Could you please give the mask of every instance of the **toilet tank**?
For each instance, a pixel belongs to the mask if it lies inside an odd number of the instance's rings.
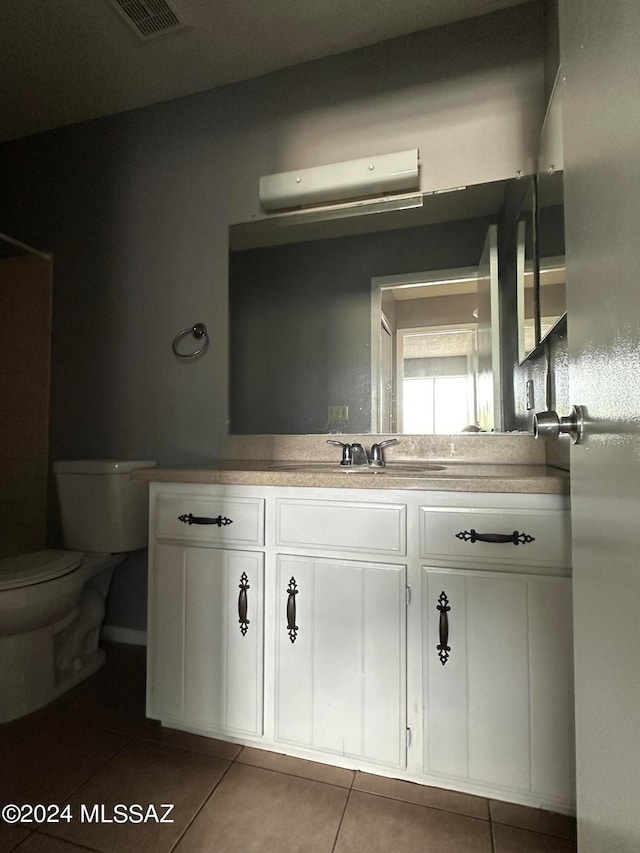
[[[148,482],[130,479],[130,472],[137,468],[155,467],[157,462],[147,460],[78,460],[54,462],[53,466],[60,508],[65,548],[72,550],[113,553],[130,551],[147,547],[148,529]]]

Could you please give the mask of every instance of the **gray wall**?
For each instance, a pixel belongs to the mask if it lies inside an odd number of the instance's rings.
[[[544,103],[543,25],[540,5],[533,3],[279,72],[266,77],[1,145],[0,170],[3,179],[0,230],[55,253],[51,450],[53,459],[89,456],[155,458],[162,464],[208,464],[227,431],[228,362],[227,293],[227,224],[260,217],[257,189],[259,175],[416,147],[421,150],[423,191],[497,180],[531,171]],[[170,352],[174,334],[197,321],[208,323],[212,344],[204,359],[181,363]]]
[[[423,190],[496,180],[530,171],[543,108],[542,26],[538,7],[534,4],[414,35],[240,84],[10,143],[0,148],[3,182],[2,229],[55,253],[52,458],[119,455],[157,458],[161,464],[181,463],[202,464],[213,458],[227,427],[227,224],[260,216],[257,193],[258,175],[412,147],[421,149]],[[177,362],[169,345],[176,332],[200,319],[208,324],[213,342],[205,358],[193,363]]]

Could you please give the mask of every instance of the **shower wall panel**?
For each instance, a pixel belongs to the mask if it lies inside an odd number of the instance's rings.
[[[0,261],[0,557],[43,548],[46,544],[49,420],[52,263],[38,258],[16,257]]]

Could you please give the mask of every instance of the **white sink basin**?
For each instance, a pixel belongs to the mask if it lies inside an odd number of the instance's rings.
[[[361,474],[374,474],[379,475],[384,474],[392,476],[427,476],[433,472],[445,470],[446,466],[442,465],[424,462],[408,463],[387,463],[384,467],[360,466],[342,466],[338,463],[317,462],[299,463],[291,462],[269,463],[267,468],[272,471],[306,473],[335,473],[356,475]]]

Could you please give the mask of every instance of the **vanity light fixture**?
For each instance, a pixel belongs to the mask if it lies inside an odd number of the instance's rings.
[[[418,149],[405,151],[260,177],[259,197],[262,207],[266,212],[297,208],[304,208],[359,199],[385,203],[391,193],[403,193],[419,190],[419,172]]]
[[[274,220],[280,226],[294,225],[353,217],[360,215],[382,213],[423,207],[423,195],[419,193],[386,196],[382,198],[362,199],[356,201],[333,205],[325,205],[314,208],[306,208],[282,213]]]

